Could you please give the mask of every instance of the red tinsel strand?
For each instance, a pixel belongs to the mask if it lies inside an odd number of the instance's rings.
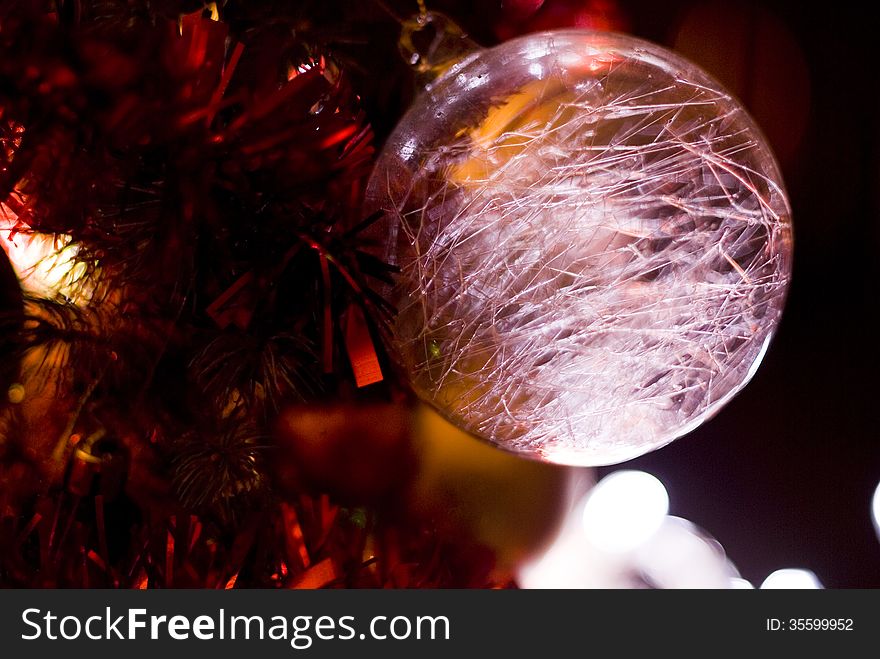
[[[251,44],[233,40],[226,24],[192,13],[175,22],[160,19],[113,32],[88,25],[68,25],[29,6],[3,0],[0,27],[0,107],[4,150],[0,170],[0,196],[19,190],[28,201],[19,214],[29,226],[40,231],[71,234],[111,262],[126,263],[132,256],[121,237],[170,243],[175,250],[193,231],[183,229],[190,222],[214,232],[247,220],[239,215],[276,203],[280,213],[293,202],[337,214],[353,202],[354,181],[366,175],[372,153],[370,131],[343,76],[325,57],[309,58],[279,39],[274,51],[252,45],[267,37],[256,30],[243,35]],[[236,204],[228,205],[227,194],[234,192]]]

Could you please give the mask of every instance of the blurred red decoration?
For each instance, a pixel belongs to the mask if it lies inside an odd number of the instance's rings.
[[[404,407],[386,403],[354,406],[342,404],[319,406],[301,406],[289,408],[281,417],[276,434],[279,447],[278,459],[271,465],[280,488],[287,492],[299,492],[306,486],[333,493],[336,499],[351,503],[362,502],[377,503],[401,491],[413,477],[414,456],[410,442],[412,435],[411,415]]]
[[[626,31],[629,23],[623,11],[614,0],[504,0],[501,11],[501,19],[495,26],[495,33],[499,39],[504,40],[527,33],[556,29],[570,28],[603,31]]]

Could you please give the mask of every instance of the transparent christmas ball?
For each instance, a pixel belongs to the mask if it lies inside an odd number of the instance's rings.
[[[698,67],[661,47],[623,35],[577,31],[557,31],[526,36],[464,57],[428,86],[397,126],[380,156],[367,193],[369,207],[383,209],[381,258],[401,269],[391,296],[398,311],[389,333],[390,346],[418,394],[458,426],[505,449],[552,462],[576,465],[610,464],[642,455],[696,428],[729,401],[754,375],[780,318],[790,274],[792,241],[789,206],[775,159],[757,127],[736,100]]]

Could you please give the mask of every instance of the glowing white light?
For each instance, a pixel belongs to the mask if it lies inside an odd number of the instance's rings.
[[[760,586],[761,589],[822,589],[823,587],[815,574],[811,571],[803,569],[796,569],[791,568],[777,570],[769,575]]]
[[[669,503],[668,493],[662,483],[655,477],[645,472],[625,470],[615,472],[606,477],[590,492],[583,510],[583,527],[588,540],[599,549],[611,553],[627,552],[637,548],[651,538],[661,526],[668,511]]]
[[[658,531],[653,534],[649,540],[640,546],[634,555],[634,565],[645,580],[655,588],[666,589],[689,588],[727,588],[731,578],[739,576],[734,566],[728,561],[721,545],[704,531],[687,520],[667,515]]]
[[[84,263],[76,261],[78,246],[71,243],[71,236],[62,234],[57,235],[29,232],[26,228],[22,231],[10,211],[4,208],[3,216],[0,220],[0,248],[5,250],[25,292],[44,298],[64,297],[76,303],[88,302],[94,291],[94,286],[86,284],[82,281],[88,269]]]
[[[880,538],[880,484],[878,484],[873,496],[871,509],[873,522],[878,538]]]
[[[729,587],[732,589],[754,589],[754,585],[746,579],[740,578],[731,578],[729,582]]]

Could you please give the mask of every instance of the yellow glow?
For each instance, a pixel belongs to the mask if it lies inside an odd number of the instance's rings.
[[[0,217],[0,245],[5,250],[18,277],[23,291],[29,294],[50,299],[61,297],[77,304],[88,303],[94,292],[94,285],[83,281],[87,268],[86,264],[75,260],[79,247],[71,242],[71,236],[62,234],[58,235],[29,232],[18,225],[15,215],[4,205]]]

